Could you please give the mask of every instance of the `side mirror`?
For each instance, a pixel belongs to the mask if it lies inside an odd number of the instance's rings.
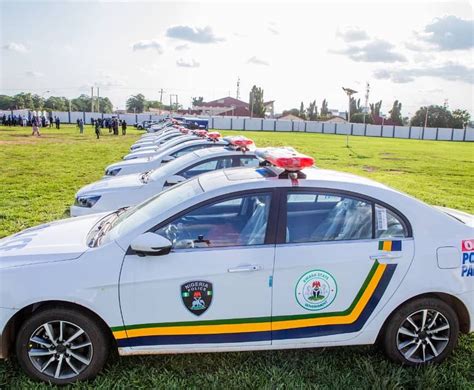
[[[165,186],[171,186],[179,183],[186,180],[186,178],[182,176],[178,175],[171,175],[167,180],[165,184]]]
[[[171,161],[175,159],[175,157],[171,156],[165,156],[162,160],[163,163],[166,163]]]
[[[172,243],[166,238],[160,235],[151,232],[147,232],[137,237],[132,241],[130,245],[131,249],[135,251],[139,256],[156,256],[165,255],[170,252],[172,247]]]

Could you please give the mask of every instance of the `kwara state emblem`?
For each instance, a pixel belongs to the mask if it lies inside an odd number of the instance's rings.
[[[334,278],[328,273],[322,270],[314,270],[306,273],[298,280],[295,289],[295,296],[298,304],[307,310],[314,311],[322,310],[330,305],[334,300],[337,294],[337,284]]]

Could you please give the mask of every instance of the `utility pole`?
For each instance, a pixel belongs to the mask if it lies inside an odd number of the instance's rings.
[[[160,104],[162,104],[162,99],[164,90],[163,89],[162,87],[159,92],[160,92]]]
[[[237,99],[239,100],[240,98],[240,77],[238,77],[237,83],[236,98]]]
[[[254,117],[253,116],[253,113],[254,99],[253,91],[251,91],[250,94],[250,101],[251,105],[250,114],[250,118]]]
[[[97,107],[96,105],[97,110],[95,111],[100,112],[100,100],[99,95],[100,97],[99,92],[99,87],[97,87]]]
[[[428,117],[429,108],[427,105],[425,115],[424,125],[424,129],[425,128],[427,127],[427,123]]]
[[[94,112],[94,88],[92,85],[91,90],[91,112]]]
[[[351,120],[351,99],[352,95],[357,93],[358,92],[354,90],[349,88],[342,87],[342,88],[347,95],[348,97],[348,122],[350,126]],[[347,132],[346,137],[346,147],[349,147],[349,132]]]
[[[367,81],[366,86],[365,102],[364,113],[363,122],[365,125],[366,121],[366,115],[368,112],[368,107],[369,95],[370,89],[370,85]]]

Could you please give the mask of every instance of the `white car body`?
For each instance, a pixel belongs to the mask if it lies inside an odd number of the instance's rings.
[[[88,245],[99,221],[115,221],[115,214],[104,214],[60,221],[30,229],[0,240],[0,335],[0,355],[7,356],[12,343],[8,336],[17,315],[50,302],[62,302],[94,314],[107,326],[116,341],[120,355],[135,354],[259,350],[369,344],[375,342],[388,318],[401,305],[417,297],[429,295],[449,302],[459,316],[462,332],[474,331],[473,246],[473,227],[422,202],[376,182],[349,174],[313,168],[305,170],[307,178],[296,181],[266,174],[269,168],[222,170],[205,174],[174,187],[123,215],[120,224],[112,225],[98,245]],[[265,221],[264,241],[254,244],[219,247],[202,247],[197,244],[156,257],[131,249],[145,246],[155,230],[170,226],[188,210],[219,199],[230,210],[236,210],[232,198],[271,196],[271,211]],[[395,239],[400,247],[399,251],[379,250],[380,238],[338,240],[286,243],[298,228],[298,209],[289,209],[288,218],[296,218],[292,226],[286,224],[287,217],[280,218],[292,196],[299,195],[298,207],[312,201],[311,194],[324,194],[320,202],[336,202],[335,208],[344,197],[352,196],[368,204],[380,204],[404,222],[404,237],[386,237],[393,247]],[[302,304],[300,281],[305,277],[323,282],[326,277],[330,287],[323,297],[326,301],[314,310]],[[212,288],[212,299],[198,317],[184,302],[190,283],[208,283]],[[472,224],[472,216],[450,210],[459,218]],[[386,223],[382,215],[377,214],[377,229]],[[257,226],[254,210],[250,220]],[[133,189],[124,194],[131,196]]]
[[[157,194],[170,186],[200,174],[214,170],[234,166],[254,166],[259,164],[253,152],[244,153],[227,147],[211,147],[194,151],[184,155],[152,171],[121,176],[99,181],[85,186],[76,193],[74,205],[70,209],[71,217],[116,210],[120,208],[136,205]],[[78,206],[87,199],[93,199],[99,197],[91,207]]]
[[[105,171],[105,175],[102,179],[109,179],[115,177],[131,174],[141,173],[158,168],[164,163],[166,163],[186,154],[196,150],[213,147],[221,147],[227,145],[227,142],[223,141],[211,141],[200,138],[194,138],[164,149],[161,153],[155,154],[149,157],[145,157],[117,162],[108,166]]]
[[[191,140],[195,140],[200,138],[194,135],[183,135],[178,137],[172,138],[167,140],[158,146],[153,146],[149,147],[149,146],[136,150],[128,154],[123,157],[124,160],[129,160],[146,157],[150,157],[162,152],[168,148],[172,147],[179,144]],[[206,140],[204,137],[200,139]]]
[[[185,136],[183,133],[175,129],[163,132],[153,137],[148,137],[145,139],[141,139],[134,143],[130,148],[131,151],[145,147],[158,146],[163,143],[170,139],[178,137]]]

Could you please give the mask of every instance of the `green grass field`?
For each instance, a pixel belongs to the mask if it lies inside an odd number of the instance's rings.
[[[112,359],[103,373],[91,383],[72,386],[76,388],[239,388],[355,388],[394,389],[408,388],[431,389],[439,388],[460,389],[474,389],[474,335],[461,337],[459,345],[450,359],[439,366],[420,369],[404,368],[386,361],[382,353],[375,347],[329,348],[292,351],[156,356]],[[29,129],[0,127],[0,238],[36,224],[68,216],[67,212],[76,191],[82,186],[100,178],[108,164],[120,160],[141,132],[130,129],[127,135],[115,137],[107,134],[97,141],[90,125],[82,136],[73,125],[63,125],[61,130],[44,130],[42,137],[31,137]],[[290,145],[307,154],[315,156],[317,166],[355,173],[377,180],[432,204],[450,207],[474,213],[474,144],[358,137],[351,137],[346,148],[346,136],[292,133],[245,132],[258,146],[279,145]],[[0,388],[48,388],[30,381],[21,372],[14,360],[0,362]]]

